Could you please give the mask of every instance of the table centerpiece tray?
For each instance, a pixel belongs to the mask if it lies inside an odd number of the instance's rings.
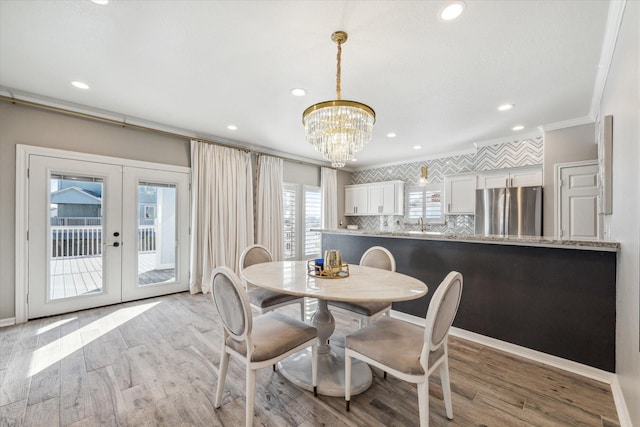
[[[330,267],[325,269],[318,268],[320,267],[315,264],[315,260],[309,260],[307,263],[307,271],[309,276],[314,277],[326,279],[339,279],[349,277],[349,266],[347,263],[343,263],[338,267]]]

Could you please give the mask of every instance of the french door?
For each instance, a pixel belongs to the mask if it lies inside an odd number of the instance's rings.
[[[187,290],[188,286],[188,173],[125,165],[112,162],[90,161],[30,154],[28,170],[28,318],[34,318]]]

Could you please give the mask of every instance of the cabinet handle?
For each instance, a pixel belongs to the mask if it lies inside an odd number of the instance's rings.
[[[448,206],[447,211],[448,212],[450,213],[451,209],[451,204],[449,202]]]

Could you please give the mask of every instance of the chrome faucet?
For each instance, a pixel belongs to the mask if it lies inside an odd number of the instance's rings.
[[[420,225],[420,230],[421,232],[425,232],[426,230],[426,226],[425,228],[424,222],[422,217],[419,217],[418,222],[419,227]]]

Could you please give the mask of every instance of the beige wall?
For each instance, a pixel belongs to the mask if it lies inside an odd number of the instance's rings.
[[[348,221],[344,215],[345,209],[345,202],[344,198],[345,194],[344,187],[352,184],[352,173],[342,170],[338,170],[337,176],[338,198],[338,228],[346,228]]]
[[[0,304],[0,320],[15,317],[15,174],[16,144],[32,145],[130,159],[147,161],[189,167],[190,157],[189,141],[148,132],[140,131],[40,110],[0,101]]]
[[[600,116],[613,115],[613,155],[612,172],[613,194],[612,215],[605,215],[605,228],[610,227],[611,239],[620,242],[621,249],[618,255],[617,277],[616,336],[616,371],[630,417],[631,425],[640,426],[640,240],[640,87],[638,79],[640,72],[640,2],[627,1],[622,23],[600,108]]]
[[[316,186],[320,186],[320,167],[318,166],[293,161],[285,160],[283,163],[283,178],[284,182]]]
[[[556,198],[556,186],[554,180],[555,164],[597,159],[597,147],[595,143],[595,128],[593,124],[584,125],[561,129],[544,133],[544,160],[543,164],[544,176],[543,207],[543,236],[554,236],[555,218],[554,210]]]

